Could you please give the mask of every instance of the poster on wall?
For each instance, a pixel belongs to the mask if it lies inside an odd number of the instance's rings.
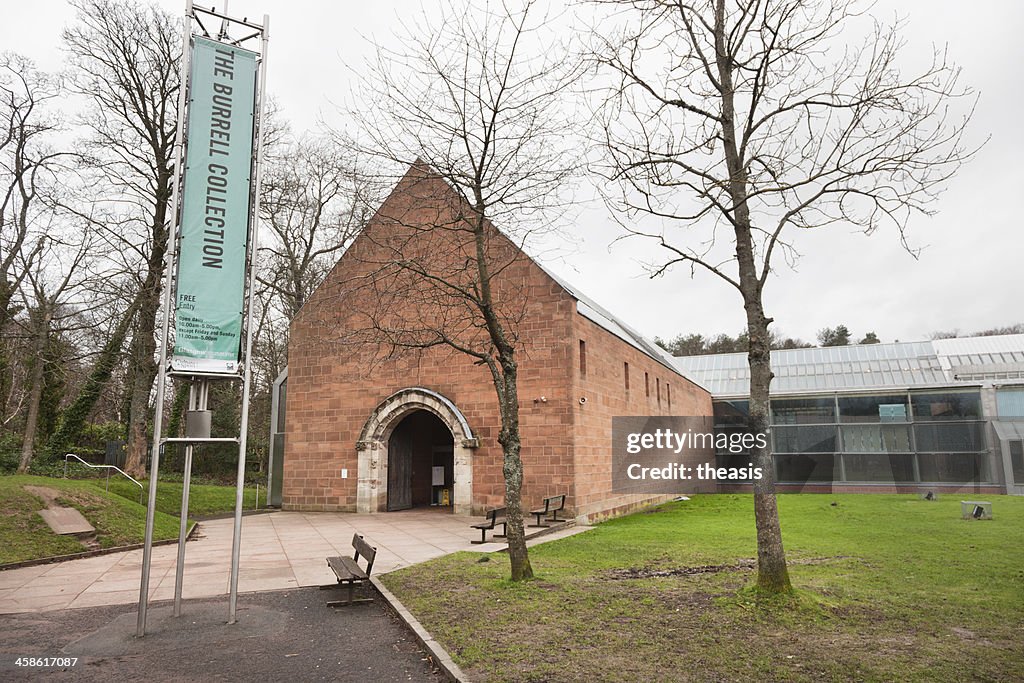
[[[170,367],[174,370],[232,375],[238,372],[242,335],[246,271],[246,249],[250,218],[257,53],[196,36],[192,49],[189,102],[175,309],[175,343]]]

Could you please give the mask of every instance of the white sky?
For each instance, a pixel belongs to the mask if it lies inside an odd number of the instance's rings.
[[[968,136],[975,143],[991,135],[988,145],[959,173],[937,205],[938,216],[911,218],[910,242],[924,249],[918,261],[902,250],[896,235],[882,231],[870,237],[838,227],[801,235],[796,245],[802,256],[796,270],[782,270],[771,280],[765,294],[767,310],[778,331],[813,342],[817,329],[843,323],[858,337],[873,329],[883,341],[925,339],[930,331],[958,328],[965,332],[1024,321],[1024,231],[1017,203],[1024,184],[1021,67],[1024,62],[1024,42],[1018,39],[1024,24],[1024,4],[1013,0],[991,0],[970,6],[955,0],[880,0],[874,13],[886,19],[898,11],[907,18],[907,51],[927,54],[932,44],[948,45],[950,56],[963,68],[962,81],[981,93]],[[344,65],[358,67],[371,48],[362,36],[386,40],[397,16],[431,6],[432,0],[377,0],[369,2],[318,0],[230,0],[231,15],[271,16],[268,86],[296,131],[314,127],[319,119],[331,121],[337,116],[331,103],[344,100],[351,77]],[[653,245],[634,240],[607,247],[619,233],[601,204],[580,203],[576,224],[581,243],[573,254],[548,266],[646,335],[670,338],[678,333],[736,333],[744,327],[742,310],[736,290],[710,276],[681,269],[654,281],[647,279],[637,262],[656,256]],[[62,68],[59,34],[75,15],[63,0],[37,0],[33,3],[6,3],[0,29],[0,49],[24,53],[48,71]],[[184,2],[163,0],[157,4],[178,15],[184,12]]]

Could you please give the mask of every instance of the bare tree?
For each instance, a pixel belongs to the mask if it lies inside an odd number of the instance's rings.
[[[780,253],[795,259],[789,236],[803,230],[845,223],[870,233],[885,225],[895,227],[905,247],[904,232],[911,214],[926,213],[944,184],[972,153],[961,141],[973,99],[958,83],[959,72],[940,50],[918,74],[905,78],[898,69],[899,26],[873,20],[856,0],[699,0],[692,2],[657,0],[610,0],[621,23],[597,39],[596,60],[614,82],[603,116],[604,170],[619,190],[614,197],[630,233],[652,239],[666,251],[651,269],[659,274],[676,265],[707,269],[736,289],[744,307],[749,345],[751,429],[765,432],[769,426],[769,318],[764,309],[764,290]],[[756,448],[751,455],[768,476],[753,485],[758,545],[758,587],[774,593],[791,589],[775,500],[770,451]],[[950,109],[957,99],[968,98],[961,118]],[[864,27],[866,37],[857,45],[847,41]]]
[[[43,241],[39,239],[43,231],[37,220],[39,213],[47,211],[44,197],[52,187],[53,171],[61,154],[48,145],[49,136],[59,129],[59,119],[48,106],[61,92],[61,85],[58,79],[37,70],[31,61],[21,56],[5,53],[0,56],[0,333],[0,398],[0,407],[5,416],[17,414],[21,408],[21,401],[11,401],[14,384],[10,379],[12,353],[10,327],[13,317],[12,305],[17,292],[28,271],[38,257]]]
[[[82,122],[91,132],[86,149],[88,161],[109,188],[110,212],[99,224],[112,250],[121,252],[131,263],[125,274],[135,274],[133,304],[128,310],[134,317],[130,327],[131,341],[129,352],[131,376],[126,470],[137,476],[145,475],[150,398],[157,369],[155,332],[169,221],[169,206],[174,169],[172,150],[176,126],[177,93],[179,86],[180,32],[177,20],[154,5],[144,6],[122,0],[74,0],[79,22],[64,31],[64,39],[73,69],[72,88],[89,100],[90,107]]]
[[[277,308],[289,321],[298,312],[310,294],[321,282],[341,251],[367,222],[378,197],[370,177],[357,170],[342,149],[329,139],[304,136],[299,139],[276,146],[265,167],[262,183],[260,208],[269,239],[263,241],[259,283],[270,291]]]
[[[532,3],[445,4],[440,18],[406,26],[395,47],[378,46],[376,59],[363,70],[354,117],[360,120],[360,151],[404,169],[413,163],[408,190],[420,197],[434,219],[423,225],[424,211],[408,222],[399,214],[385,217],[406,227],[402,234],[380,236],[363,285],[371,291],[372,310],[364,310],[368,322],[365,342],[390,354],[439,346],[469,357],[490,372],[502,421],[498,441],[502,448],[512,580],[532,577],[525,541],[520,494],[523,478],[519,413],[517,354],[522,342],[518,325],[526,305],[502,276],[525,258],[520,248],[529,237],[548,226],[546,209],[558,207],[574,168],[566,137],[572,117],[561,108],[561,95],[575,75],[546,29],[549,18]],[[425,232],[432,232],[432,240],[417,239]]]
[[[77,244],[69,247],[51,238],[41,237],[41,248],[33,250],[34,262],[25,265],[25,280],[29,286],[21,289],[25,312],[22,322],[30,342],[31,353],[29,364],[31,368],[21,457],[18,470],[21,474],[27,471],[34,455],[47,372],[54,372],[46,366],[54,361],[47,352],[55,337],[75,327],[78,316],[78,307],[74,304],[86,272],[86,263],[93,244],[86,238],[76,240]]]

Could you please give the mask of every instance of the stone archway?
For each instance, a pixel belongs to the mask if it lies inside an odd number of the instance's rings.
[[[425,410],[437,416],[451,431],[454,443],[453,463],[454,467],[453,498],[453,513],[458,514],[471,514],[472,500],[472,453],[480,445],[464,416],[450,400],[438,393],[424,388],[414,387],[401,390],[388,397],[376,407],[363,427],[356,445],[358,465],[357,496],[357,512],[370,513],[387,510],[388,446],[391,433],[404,417],[417,410]]]

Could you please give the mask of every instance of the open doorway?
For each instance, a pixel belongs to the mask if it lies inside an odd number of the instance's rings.
[[[451,509],[453,500],[454,470],[454,439],[452,433],[443,421],[428,410],[415,410],[402,419],[392,432],[388,444],[388,482],[387,511],[431,506]]]

